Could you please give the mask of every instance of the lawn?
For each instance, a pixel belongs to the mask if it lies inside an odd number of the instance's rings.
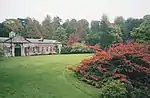
[[[66,66],[71,65],[77,65],[82,59],[91,56],[87,54],[83,54],[77,55],[78,54],[74,55],[61,55],[41,56],[36,56],[20,57],[8,58],[2,61],[0,61],[0,98],[97,98],[98,91],[97,89],[86,84],[78,80],[73,73],[67,70]]]

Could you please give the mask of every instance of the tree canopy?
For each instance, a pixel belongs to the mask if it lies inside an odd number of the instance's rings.
[[[0,24],[0,36],[3,37],[7,37],[9,36],[9,32],[13,31],[27,38],[40,38],[42,35],[44,38],[51,39],[55,39],[64,43],[65,44],[67,44],[71,37],[70,36],[74,35],[78,36],[78,42],[84,42],[89,45],[93,45],[100,44],[103,48],[107,47],[113,43],[119,42],[122,41],[126,42],[126,40],[130,40],[132,39],[136,40],[149,41],[150,39],[150,33],[149,35],[150,29],[150,15],[146,15],[142,17],[144,18],[139,19],[135,18],[131,18],[131,17],[126,19],[125,20],[123,16],[117,16],[114,20],[114,22],[110,22],[107,16],[107,15],[104,14],[101,18],[101,20],[92,20],[90,23],[88,20],[84,19],[77,20],[73,18],[74,19],[67,19],[63,22],[61,18],[57,16],[53,17],[49,15],[47,15],[43,21],[41,23],[33,18],[28,17],[24,19],[19,18],[15,19],[7,19],[1,23]]]

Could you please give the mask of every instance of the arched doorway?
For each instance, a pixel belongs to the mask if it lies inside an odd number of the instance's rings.
[[[21,56],[21,48],[20,44],[16,44],[15,47],[15,56]]]

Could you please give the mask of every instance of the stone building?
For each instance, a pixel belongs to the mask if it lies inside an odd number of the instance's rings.
[[[5,57],[16,56],[23,56],[36,55],[53,54],[60,53],[61,51],[62,44],[56,40],[42,39],[44,38],[38,39],[33,39],[25,38],[21,36],[17,35],[14,34],[16,33],[11,32],[9,37],[0,37],[0,48],[3,50],[4,54]]]

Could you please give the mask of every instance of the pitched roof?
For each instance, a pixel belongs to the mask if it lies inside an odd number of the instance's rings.
[[[56,40],[42,39],[44,40],[38,39],[30,39],[28,38],[26,39],[32,43],[61,43]]]
[[[28,43],[30,42],[23,37],[19,35],[17,35],[11,38],[6,39],[4,42],[9,43],[11,42],[16,43]]]
[[[5,42],[3,41],[10,39],[7,37],[0,37],[0,42]]]
[[[38,39],[31,39],[27,38],[25,39],[32,43],[58,43],[58,44],[62,42],[59,42],[56,40],[42,39],[44,40]],[[10,39],[9,37],[0,37],[0,42],[4,42]]]

